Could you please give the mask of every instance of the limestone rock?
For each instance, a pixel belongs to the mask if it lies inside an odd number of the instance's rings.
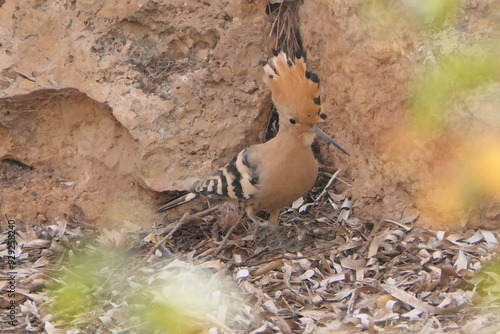
[[[152,212],[155,205],[151,198],[140,200],[138,185],[155,191],[187,189],[195,179],[208,174],[243,147],[258,142],[260,135],[255,129],[262,129],[270,104],[267,91],[263,87],[259,62],[267,53],[267,18],[262,2],[193,1],[129,1],[125,3],[99,0],[48,2],[28,0],[21,6],[6,1],[0,8],[0,63],[1,67],[0,158],[14,160],[40,171],[54,171],[60,182],[71,185],[71,194],[64,188],[52,191],[53,201],[40,203],[36,209],[23,208],[27,219],[33,219],[44,210],[65,212],[60,207],[80,206],[88,219],[99,218],[111,205],[111,200],[129,193]],[[1,209],[12,211],[22,209],[6,196]]]

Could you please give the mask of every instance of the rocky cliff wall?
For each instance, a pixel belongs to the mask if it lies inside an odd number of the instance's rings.
[[[130,1],[74,0],[51,2],[28,0],[21,3],[6,1],[0,6],[0,156],[3,172],[1,210],[28,220],[56,220],[66,216],[78,220],[111,220],[149,225],[160,219],[152,213],[161,200],[154,192],[183,190],[224,163],[243,147],[259,142],[263,137],[271,105],[269,93],[262,82],[260,60],[267,57],[275,43],[266,9],[267,1],[187,1],[134,0]],[[321,126],[352,154],[349,158],[320,141],[320,159],[324,163],[343,170],[340,177],[352,186],[336,185],[338,191],[351,193],[357,217],[372,219],[388,218],[397,220],[426,208],[435,213],[428,216],[427,223],[433,223],[443,201],[432,180],[450,170],[450,161],[456,160],[451,147],[462,147],[455,139],[462,133],[445,130],[427,134],[423,141],[408,127],[412,96],[420,64],[439,63],[435,58],[454,53],[463,45],[480,39],[494,29],[493,1],[461,1],[458,19],[452,27],[420,34],[383,1],[304,1],[299,8],[298,22],[304,47],[308,52],[308,66],[321,77],[322,109],[330,118]],[[476,211],[475,216],[496,222],[499,217],[496,200]],[[461,227],[469,220],[465,212],[454,210]],[[483,110],[484,103],[478,102],[475,108]],[[487,117],[478,121],[492,123]]]

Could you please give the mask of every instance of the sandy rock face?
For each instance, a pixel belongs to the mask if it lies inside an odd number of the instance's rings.
[[[334,148],[324,145],[323,150],[324,157],[338,168],[343,168],[342,176],[349,181],[356,211],[361,217],[380,217],[398,219],[407,207],[411,209],[412,201],[407,192],[407,186],[403,168],[393,172],[387,167],[391,162],[384,159],[380,151],[380,145],[387,131],[396,127],[401,123],[406,112],[405,104],[408,97],[407,82],[412,69],[410,60],[402,55],[406,51],[403,44],[394,48],[393,42],[404,43],[400,38],[386,39],[371,38],[367,33],[356,11],[357,3],[336,3],[328,1],[304,2],[300,9],[301,29],[311,65],[321,70],[322,110],[330,116],[322,127],[335,138],[352,156],[347,157]]]
[[[150,226],[161,218],[153,213],[162,200],[155,197],[155,192],[185,190],[196,180],[224,164],[242,148],[259,142],[263,136],[271,104],[270,95],[261,78],[262,70],[259,61],[269,55],[274,44],[269,39],[270,26],[265,1],[188,1],[132,0],[127,2],[98,0],[46,2],[37,0],[25,0],[21,6],[12,1],[0,2],[0,210],[28,220],[51,221],[66,217],[76,220],[101,220]],[[373,11],[381,2],[319,0],[303,2],[299,10],[299,26],[304,49],[308,52],[308,68],[320,76],[322,109],[330,118],[320,126],[350,152],[350,158],[320,140],[320,162],[342,169],[341,178],[352,186],[334,185],[352,197],[356,218],[400,220],[421,211],[430,212],[427,223],[451,219],[456,227],[475,220],[498,224],[500,208],[497,197],[492,196],[491,203],[474,202],[477,212],[462,210],[464,199],[447,200],[467,185],[466,173],[450,173],[457,161],[465,165],[477,147],[491,147],[483,156],[492,158],[468,167],[480,171],[491,165],[500,166],[499,122],[488,119],[497,113],[498,87],[481,100],[469,94],[467,99],[483,102],[457,104],[459,118],[473,110],[477,123],[491,125],[489,138],[483,128],[462,120],[448,122],[447,128],[416,138],[408,127],[413,81],[421,63],[438,64],[433,52],[445,57],[460,49],[460,41],[473,41],[497,21],[486,0],[475,6],[460,5],[461,19],[438,33],[418,34],[399,18],[391,18],[387,10]],[[491,111],[482,118],[478,112],[491,100]],[[475,180],[487,188],[491,180],[500,180],[494,177]],[[463,140],[463,128],[472,128],[467,135],[472,141]]]
[[[27,164],[9,170],[7,161],[2,163],[3,176],[2,180],[3,208],[8,215],[22,214],[21,219],[55,220],[66,214],[77,220],[94,219],[100,216],[111,204],[120,199],[125,200],[129,192],[138,186],[134,178],[137,145],[123,126],[117,122],[109,109],[74,89],[62,89],[60,90],[38,90],[31,93],[0,100],[2,135],[2,144],[0,152],[2,157]]]
[[[262,114],[268,112],[269,102],[261,80],[259,61],[266,54],[267,18],[263,5],[245,1],[228,4],[224,1],[196,2],[174,1],[130,1],[125,4],[105,1],[70,1],[49,3],[32,0],[20,6],[8,1],[0,7],[0,61],[1,69],[0,158],[15,160],[35,169],[25,173],[36,173],[39,186],[46,182],[46,189],[38,189],[36,197],[45,192],[53,193],[55,199],[50,203],[41,201],[36,209],[23,209],[25,219],[57,215],[73,205],[80,207],[89,219],[99,218],[114,203],[113,198],[124,197],[152,210],[157,203],[143,196],[139,185],[156,191],[186,189],[197,178],[209,173],[244,146],[257,142],[261,133],[255,133],[266,121]],[[4,186],[2,209],[17,214],[23,205],[15,205],[14,195]],[[52,191],[54,174],[66,187]],[[28,194],[35,185],[27,183],[26,187]],[[21,182],[18,175],[8,180]]]
[[[398,220],[420,213],[419,223],[436,228],[459,228],[465,225],[499,227],[500,179],[489,172],[500,169],[500,123],[498,119],[498,59],[498,52],[482,57],[498,45],[498,19],[490,14],[497,9],[489,0],[457,4],[456,12],[448,15],[449,25],[438,26],[443,21],[436,17],[432,27],[429,15],[418,22],[418,2],[402,2],[394,7],[385,2],[343,1],[305,1],[300,9],[301,31],[311,66],[318,69],[321,78],[322,109],[330,116],[323,128],[331,134],[351,153],[351,157],[346,157],[333,148],[323,146],[322,153],[327,162],[343,169],[342,175],[353,186],[348,189],[352,194],[356,216],[368,219],[385,219]],[[463,87],[473,87],[468,80],[483,82],[475,91]],[[477,67],[477,63],[485,63],[492,67],[485,71]],[[433,117],[442,119],[439,125],[430,121]],[[426,122],[418,122],[418,117],[429,117]],[[446,77],[446,68],[453,68]],[[424,97],[419,103],[419,91]],[[436,76],[442,80],[436,84]]]

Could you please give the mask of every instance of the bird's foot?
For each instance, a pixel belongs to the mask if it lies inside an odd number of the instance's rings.
[[[276,228],[272,228],[272,230],[274,234],[278,240],[279,244],[282,249],[283,252],[286,253],[291,251],[285,242],[282,235],[278,229]]]

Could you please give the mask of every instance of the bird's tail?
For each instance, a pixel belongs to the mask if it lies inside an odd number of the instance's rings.
[[[165,204],[156,210],[156,212],[163,212],[171,209],[184,204],[193,200],[199,197],[199,194],[191,192],[187,193],[187,194],[180,196]]]

